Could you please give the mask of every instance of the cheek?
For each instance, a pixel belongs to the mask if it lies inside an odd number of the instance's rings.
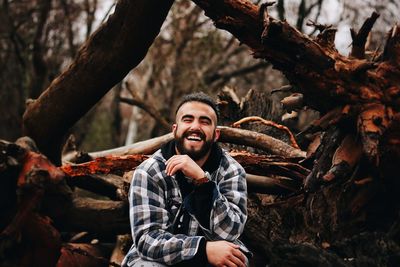
[[[181,124],[178,128],[178,125],[175,129],[175,135],[181,136],[186,130],[184,129],[187,129],[183,126]]]
[[[215,133],[214,129],[210,129],[205,132],[207,136],[207,139],[212,140],[210,139],[214,139],[215,135]]]

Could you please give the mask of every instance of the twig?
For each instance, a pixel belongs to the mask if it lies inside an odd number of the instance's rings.
[[[146,102],[142,99],[140,98],[136,92],[131,89],[128,83],[124,84],[126,88],[130,93],[132,97],[133,98],[127,98],[121,97],[119,98],[121,102],[136,106],[137,106],[145,111],[159,123],[160,123],[163,128],[167,130],[171,130],[171,126],[167,121],[156,108],[152,105]]]
[[[288,134],[293,147],[299,149],[300,149],[293,134],[286,126],[278,124],[272,121],[263,119],[263,118],[256,116],[249,116],[251,117],[246,117],[232,124],[232,127],[239,128],[242,123],[254,121],[260,122],[268,126],[271,126],[284,131]]]
[[[352,50],[350,55],[356,58],[361,59],[365,58],[365,47],[368,36],[373,26],[377,19],[380,15],[378,13],[374,12],[373,12],[371,16],[364,22],[358,33],[355,33],[354,30],[351,30],[351,33],[353,41],[353,45]]]

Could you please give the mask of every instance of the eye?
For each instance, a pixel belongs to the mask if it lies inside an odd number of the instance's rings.
[[[200,123],[206,125],[210,125],[211,123],[209,120],[205,119],[201,120],[200,119]]]

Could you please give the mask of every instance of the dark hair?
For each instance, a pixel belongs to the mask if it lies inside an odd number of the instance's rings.
[[[209,106],[215,111],[217,118],[218,121],[219,117],[219,109],[215,101],[208,95],[202,92],[196,92],[184,96],[181,101],[178,105],[175,112],[176,115],[180,107],[184,104],[188,102],[200,102],[205,104]]]

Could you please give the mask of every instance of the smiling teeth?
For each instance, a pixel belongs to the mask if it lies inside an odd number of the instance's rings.
[[[201,138],[199,136],[195,136],[191,135],[193,136],[188,136],[187,139],[190,140],[201,141]]]

